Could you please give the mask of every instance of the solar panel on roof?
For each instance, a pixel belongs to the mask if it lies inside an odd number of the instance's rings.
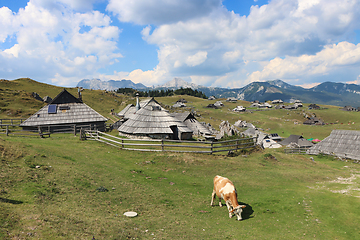
[[[52,104],[48,106],[48,112],[49,114],[53,114],[57,113],[57,105],[53,104]]]

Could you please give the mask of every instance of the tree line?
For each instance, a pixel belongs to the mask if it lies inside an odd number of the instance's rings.
[[[207,97],[203,92],[189,88],[182,88],[174,90],[169,89],[165,90],[156,90],[140,91],[135,89],[129,88],[120,88],[115,92],[125,94],[136,97],[136,93],[139,93],[139,97],[162,97],[176,95],[187,95],[206,99]]]

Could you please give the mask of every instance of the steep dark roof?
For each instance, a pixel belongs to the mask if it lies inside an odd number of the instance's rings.
[[[291,143],[295,143],[299,145],[301,147],[307,147],[315,145],[311,142],[307,140],[302,136],[298,135],[290,135],[289,137],[280,142],[279,143],[286,146],[287,145]]]
[[[50,104],[57,104],[74,103],[82,103],[82,100],[78,98],[75,97],[71,94],[65,89],[57,95],[51,102]]]

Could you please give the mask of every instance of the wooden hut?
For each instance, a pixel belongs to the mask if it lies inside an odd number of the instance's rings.
[[[22,123],[20,125],[23,129],[32,131],[37,130],[42,130],[52,132],[73,132],[75,126],[75,131],[80,131],[80,128],[87,129],[85,128],[97,129],[101,131],[105,131],[105,122],[109,119],[107,119],[85,104],[82,100],[79,91],[79,98],[77,98],[64,89],[64,90],[55,97],[52,101]]]
[[[183,112],[185,113],[172,113],[171,116],[174,117],[179,120],[186,124],[187,127],[193,131],[193,134],[197,135],[201,135],[203,136],[208,135],[212,135],[211,131],[207,129],[204,125],[199,122],[192,113],[188,112]]]
[[[137,98],[137,103],[135,107],[129,107],[127,111],[122,113],[127,118],[124,122],[118,129],[120,135],[141,137],[160,138],[180,140],[192,138],[192,130],[187,127],[186,124],[177,119],[173,117],[153,98],[147,100],[139,102]],[[135,111],[132,113],[128,114],[129,110],[130,112]]]
[[[307,152],[309,154],[320,154],[318,153],[337,155],[335,156],[359,160],[360,160],[360,131],[348,130],[333,130],[329,136],[309,149]]]
[[[325,125],[325,123],[320,119],[316,117],[312,117],[303,122],[304,125]]]
[[[292,143],[294,143],[300,147],[310,147],[314,145],[314,144],[306,139],[302,136],[298,135],[290,135],[289,137],[280,142],[279,143],[284,146],[286,146]]]

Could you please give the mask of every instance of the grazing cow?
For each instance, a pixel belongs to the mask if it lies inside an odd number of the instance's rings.
[[[245,205],[239,205],[237,199],[237,193],[233,183],[227,178],[216,175],[214,179],[214,189],[212,194],[211,205],[212,207],[215,197],[215,193],[219,199],[219,206],[222,207],[221,200],[223,198],[225,202],[229,212],[229,216],[231,219],[234,213],[237,217],[237,220],[242,220],[241,213],[242,213],[242,209],[246,207]]]

